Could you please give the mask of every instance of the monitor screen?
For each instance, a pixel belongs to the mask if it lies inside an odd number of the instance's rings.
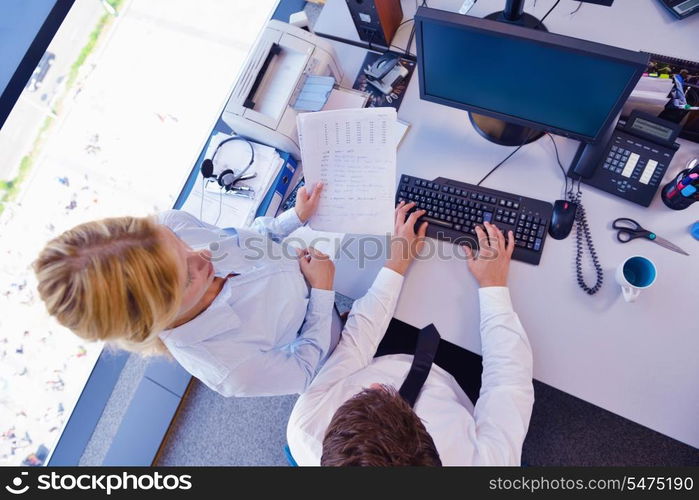
[[[423,8],[418,21],[418,59],[422,98],[506,120],[522,125],[554,132],[588,141],[594,140],[618,112],[642,73],[646,56],[639,53],[497,22],[438,11],[432,20]]]

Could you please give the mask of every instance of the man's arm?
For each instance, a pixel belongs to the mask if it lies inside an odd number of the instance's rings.
[[[482,387],[475,407],[474,416],[476,424],[476,452],[475,463],[483,465],[520,465],[523,442],[526,436],[534,402],[532,351],[524,329],[512,307],[508,288],[494,286],[479,289],[481,313],[481,335],[483,362]]]
[[[325,399],[329,391],[335,384],[369,364],[394,312],[404,277],[384,266],[379,272],[373,284],[365,296],[355,301],[343,330],[341,340],[308,389],[299,397],[290,416],[287,429],[287,442],[296,461],[301,465],[319,465],[322,451],[322,440],[335,408],[328,408]]]
[[[370,363],[394,313],[406,271],[423,245],[427,223],[423,224],[417,235],[414,231],[414,224],[425,211],[416,211],[408,217],[407,213],[414,204],[402,204],[396,209],[394,235],[391,241],[390,256],[385,265],[379,272],[368,292],[354,303],[342,333],[342,337],[331,358],[327,361],[313,387],[333,383],[366,366]]]
[[[507,243],[502,232],[492,224],[485,222],[485,229],[475,228],[483,256],[474,256],[470,249],[466,248],[469,269],[480,284],[479,294],[481,313],[481,334],[483,362],[482,387],[474,410],[476,453],[473,464],[484,465],[520,465],[522,447],[527,431],[532,411],[534,399],[532,380],[532,351],[525,332],[512,307],[509,292],[506,286],[510,260],[514,249],[514,234],[510,231]]]
[[[401,204],[396,211],[396,229],[391,244],[390,258],[380,271],[368,292],[354,303],[342,333],[340,342],[307,391],[300,396],[291,414],[287,430],[287,441],[298,464],[319,464],[324,433],[335,409],[325,407],[325,398],[332,386],[359,370],[369,365],[394,313],[406,271],[423,245],[427,224],[424,223],[416,236],[413,229],[417,219],[423,212],[416,212],[406,219],[407,212],[413,205]]]

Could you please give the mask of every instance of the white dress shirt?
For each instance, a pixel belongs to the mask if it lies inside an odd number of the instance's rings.
[[[203,222],[183,211],[171,210],[159,214],[158,219],[193,249],[210,249],[216,276],[224,277],[231,273],[239,274],[227,279],[221,291],[207,309],[184,325],[161,332],[159,336],[175,359],[189,372],[213,390],[225,396],[256,396],[301,393],[312,380],[330,348],[334,292],[309,288],[300,270],[298,260],[292,249],[283,250],[278,241],[302,225],[293,208],[276,218],[260,217],[247,229],[219,228]]]
[[[504,287],[479,288],[483,361],[482,387],[475,407],[453,377],[434,363],[414,408],[434,441],[443,465],[518,465],[532,410],[534,398],[532,379],[532,353],[526,334],[512,307],[508,289]],[[288,422],[287,437],[292,455],[299,465],[319,465],[325,432],[336,410],[348,399],[373,383],[391,384],[398,390],[409,372],[413,355],[399,354],[373,357],[393,315],[404,277],[383,267],[367,294],[354,304],[338,345],[306,392],[298,399]]]

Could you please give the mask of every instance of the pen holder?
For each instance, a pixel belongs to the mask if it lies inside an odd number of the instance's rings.
[[[663,187],[661,193],[662,200],[666,206],[674,210],[681,210],[685,209],[691,205],[696,201],[694,197],[685,197],[678,191],[678,186],[683,178],[688,174],[690,169],[684,169],[672,180]]]

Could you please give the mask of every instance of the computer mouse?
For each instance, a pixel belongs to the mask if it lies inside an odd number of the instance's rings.
[[[566,200],[556,200],[553,207],[553,211],[549,228],[549,233],[552,238],[559,240],[566,238],[571,231],[575,220],[575,216],[577,208],[577,204]]]

